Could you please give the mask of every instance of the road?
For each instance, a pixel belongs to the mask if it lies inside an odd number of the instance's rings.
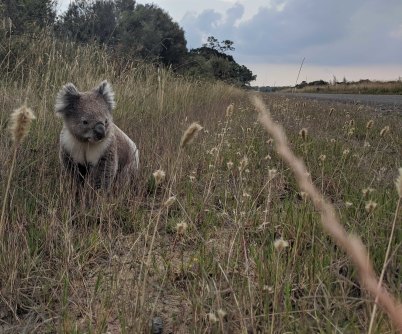
[[[402,95],[375,95],[353,94],[327,94],[305,93],[287,93],[283,95],[290,96],[299,97],[318,100],[325,100],[329,101],[351,103],[358,104],[362,104],[372,106],[381,111],[397,111],[402,112]]]

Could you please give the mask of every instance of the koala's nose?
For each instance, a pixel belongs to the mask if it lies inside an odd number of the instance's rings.
[[[105,136],[105,127],[103,123],[100,122],[96,124],[94,128],[94,132],[97,138],[100,139],[104,138]]]

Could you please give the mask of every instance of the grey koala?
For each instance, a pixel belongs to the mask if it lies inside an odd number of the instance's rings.
[[[94,189],[110,190],[114,184],[120,182],[124,184],[130,180],[139,166],[139,152],[133,141],[120,129],[113,123],[112,112],[115,106],[114,93],[111,86],[107,81],[103,81],[98,87],[88,92],[81,92],[71,83],[66,84],[57,95],[55,107],[56,114],[63,118],[64,125],[60,135],[60,149],[59,153],[60,161],[65,170],[69,172],[77,182],[89,184]]]

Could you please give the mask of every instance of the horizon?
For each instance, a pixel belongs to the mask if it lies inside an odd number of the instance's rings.
[[[364,1],[360,0],[350,3],[344,0],[334,3],[329,0],[221,0],[215,1],[207,0],[202,3],[182,0],[159,0],[149,1],[139,0],[139,4],[153,3],[167,12],[184,30],[188,49],[200,47],[209,35],[221,40],[228,39],[234,42],[235,51],[229,52],[239,64],[245,65],[258,77],[250,84],[254,86],[295,86],[301,62],[305,59],[297,84],[304,80],[309,82],[319,80],[332,81],[334,76],[340,81],[345,77],[349,81],[356,81],[368,79],[374,81],[389,81],[398,80],[402,75],[402,20],[398,15],[402,10],[402,2],[395,0],[389,0],[386,6],[379,0]],[[73,0],[60,0],[56,8],[59,13],[63,12]]]

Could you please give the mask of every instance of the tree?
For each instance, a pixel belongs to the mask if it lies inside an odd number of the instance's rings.
[[[135,57],[139,57],[153,61],[160,61],[167,65],[170,64],[180,64],[185,54],[187,53],[186,42],[183,29],[176,23],[172,19],[167,13],[157,6],[148,4],[144,5],[136,5],[135,10],[123,13],[118,29],[119,41],[119,47],[125,53]]]
[[[246,66],[238,64],[231,55],[227,55],[224,51],[230,50],[234,50],[233,43],[232,41],[226,40],[221,43],[211,35],[208,39],[208,43],[206,43],[200,48],[190,50],[188,62],[187,71],[192,75],[200,77],[213,78],[224,81],[228,83],[240,86],[246,86],[256,79],[256,76]]]
[[[229,40],[224,40],[221,42],[220,42],[213,36],[209,36],[207,39],[207,43],[203,44],[203,47],[218,51],[223,53],[229,51],[234,51],[235,49],[233,46],[234,42]]]
[[[116,4],[110,0],[106,1],[100,0],[91,3],[84,0],[80,0],[70,4],[67,11],[62,16],[56,26],[56,30],[59,36],[66,37],[77,41],[86,43],[92,41],[96,41],[102,44],[113,45],[114,41],[117,24],[116,15]]]
[[[18,34],[36,32],[41,29],[53,24],[56,16],[55,9],[55,0],[2,0],[2,8],[1,6],[2,17],[11,19],[12,27],[13,32]]]
[[[137,5],[134,0],[96,0],[92,2],[81,0],[71,4],[66,12],[61,18],[57,28],[59,35],[68,37],[81,42],[97,41],[130,58],[139,58],[163,63],[167,65],[174,64],[180,64],[187,51],[184,32],[165,11],[154,5]]]

